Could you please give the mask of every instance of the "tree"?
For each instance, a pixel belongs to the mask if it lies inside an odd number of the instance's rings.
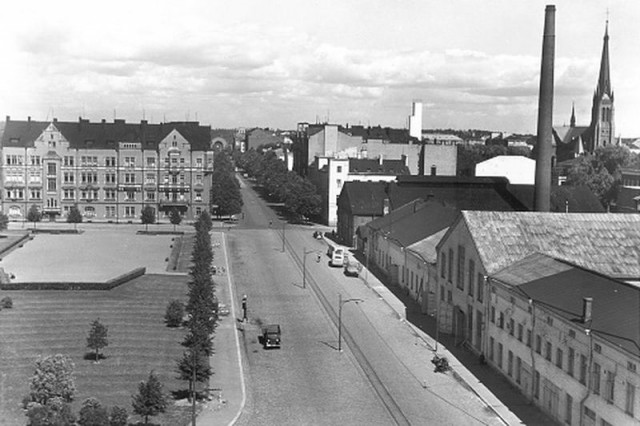
[[[172,208],[170,212],[169,219],[170,217],[170,223],[173,224],[174,229],[174,233],[176,229],[176,225],[179,225],[182,221],[182,216],[179,211],[175,208]]]
[[[153,207],[149,206],[145,206],[142,210],[141,215],[141,220],[144,225],[145,223],[145,231],[148,231],[148,224],[154,224],[155,222],[155,210]]]
[[[97,363],[99,359],[99,350],[109,345],[107,337],[108,332],[108,328],[99,321],[97,318],[92,324],[87,341],[87,346],[95,351],[95,358]]]
[[[184,306],[182,302],[178,300],[173,300],[168,304],[165,315],[165,320],[168,327],[178,327],[182,324],[184,313]]]
[[[36,223],[42,220],[42,214],[36,205],[34,205],[36,204],[32,205],[28,211],[27,216],[27,221],[32,222],[33,222],[34,226],[34,230],[36,226]]]
[[[6,230],[8,227],[9,219],[7,215],[2,212],[0,212],[0,230]]]
[[[29,419],[29,426],[69,426],[75,424],[76,419],[72,412],[70,404],[59,397],[55,397],[48,400],[46,404],[42,404],[37,402],[30,402],[27,407],[26,415]]]
[[[213,176],[213,181],[211,191],[211,203],[218,205],[218,216],[228,216],[239,213],[241,212],[243,203],[240,191],[240,186],[238,180],[233,174],[225,173],[218,173]]]
[[[50,399],[58,397],[67,402],[72,402],[76,389],[73,375],[75,366],[71,358],[61,354],[57,354],[39,360],[35,362],[36,370],[31,380],[29,400],[45,405]]]
[[[111,409],[111,414],[109,417],[109,426],[127,426],[128,420],[129,420],[129,416],[124,408],[121,408],[115,405]]]
[[[607,206],[615,197],[615,179],[602,164],[597,162],[592,156],[580,156],[574,163],[567,176],[566,185],[577,186],[586,185],[598,198],[603,206]]]
[[[81,426],[110,426],[109,416],[107,411],[96,398],[91,397],[83,401],[79,414],[78,424]]]
[[[68,214],[67,217],[67,223],[73,223],[74,225],[74,229],[78,228],[77,227],[77,223],[82,223],[83,218],[77,206],[78,205],[73,205],[70,209]]]
[[[154,416],[166,410],[167,402],[162,390],[162,385],[155,374],[151,371],[147,381],[140,382],[138,389],[138,394],[132,396],[132,405],[134,413],[144,418],[145,424],[148,424],[148,420],[149,416]]]
[[[128,422],[128,415],[126,409],[117,406],[113,406],[111,412],[110,417],[110,421],[109,426],[127,426]]]
[[[189,349],[183,353],[183,357],[178,362],[177,370],[179,379],[184,380],[189,382],[189,395],[195,398],[196,389],[193,381],[194,373],[196,382],[201,383],[205,383],[213,373],[210,366],[209,359],[209,355],[197,349]]]

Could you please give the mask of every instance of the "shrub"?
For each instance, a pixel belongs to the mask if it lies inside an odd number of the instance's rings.
[[[166,310],[165,319],[168,327],[179,327],[182,323],[183,318],[184,314],[184,307],[182,302],[178,300],[172,300],[168,305]]]
[[[9,309],[13,307],[13,303],[11,298],[7,296],[8,297],[4,297],[1,301],[0,299],[0,307]]]
[[[127,410],[123,408],[117,406],[113,406],[111,412],[110,417],[110,421],[109,426],[127,426],[128,422],[128,417]]]

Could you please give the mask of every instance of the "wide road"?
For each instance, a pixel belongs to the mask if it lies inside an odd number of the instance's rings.
[[[411,366],[417,363],[428,372],[432,367],[427,359],[407,359],[406,355],[417,349],[397,347],[403,345],[417,345],[410,337],[390,335],[378,324],[397,320],[369,295],[373,293],[358,279],[344,277],[340,270],[327,267],[326,243],[312,239],[313,228],[285,224],[283,245],[283,223],[274,211],[248,185],[246,181],[242,181],[242,193],[245,207],[243,218],[228,234],[229,252],[237,296],[248,295],[248,320],[247,324],[238,323],[244,330],[242,339],[247,383],[247,403],[237,425],[293,425],[338,424],[342,425],[439,424],[498,424],[494,415],[469,392],[447,375],[417,377]],[[264,350],[258,341],[261,324],[278,323],[282,328],[282,349]],[[348,303],[343,306],[343,352],[338,352],[337,315],[338,292],[347,298],[369,300],[363,304]],[[308,254],[306,259],[307,279],[304,289],[301,268],[304,249]],[[322,262],[316,262],[316,253],[322,253]],[[452,394],[456,400],[447,400]]]

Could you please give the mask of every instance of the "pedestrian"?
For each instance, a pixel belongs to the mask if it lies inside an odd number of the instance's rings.
[[[247,296],[245,293],[242,298],[242,305],[243,317],[243,321],[246,321],[247,319]]]
[[[317,257],[316,259],[317,263],[320,263],[321,259],[321,254],[319,253],[317,253]]]

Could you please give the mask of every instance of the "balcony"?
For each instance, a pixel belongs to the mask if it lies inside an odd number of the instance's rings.
[[[122,183],[118,185],[118,190],[121,191],[141,191],[143,186],[139,183]]]
[[[159,201],[159,211],[169,211],[175,208],[180,211],[185,211],[188,209],[189,203],[187,199],[179,200],[165,200],[167,199]]]
[[[165,183],[158,186],[158,191],[163,192],[182,192],[186,193],[190,192],[191,188],[189,185],[175,183],[177,184],[169,184]]]

